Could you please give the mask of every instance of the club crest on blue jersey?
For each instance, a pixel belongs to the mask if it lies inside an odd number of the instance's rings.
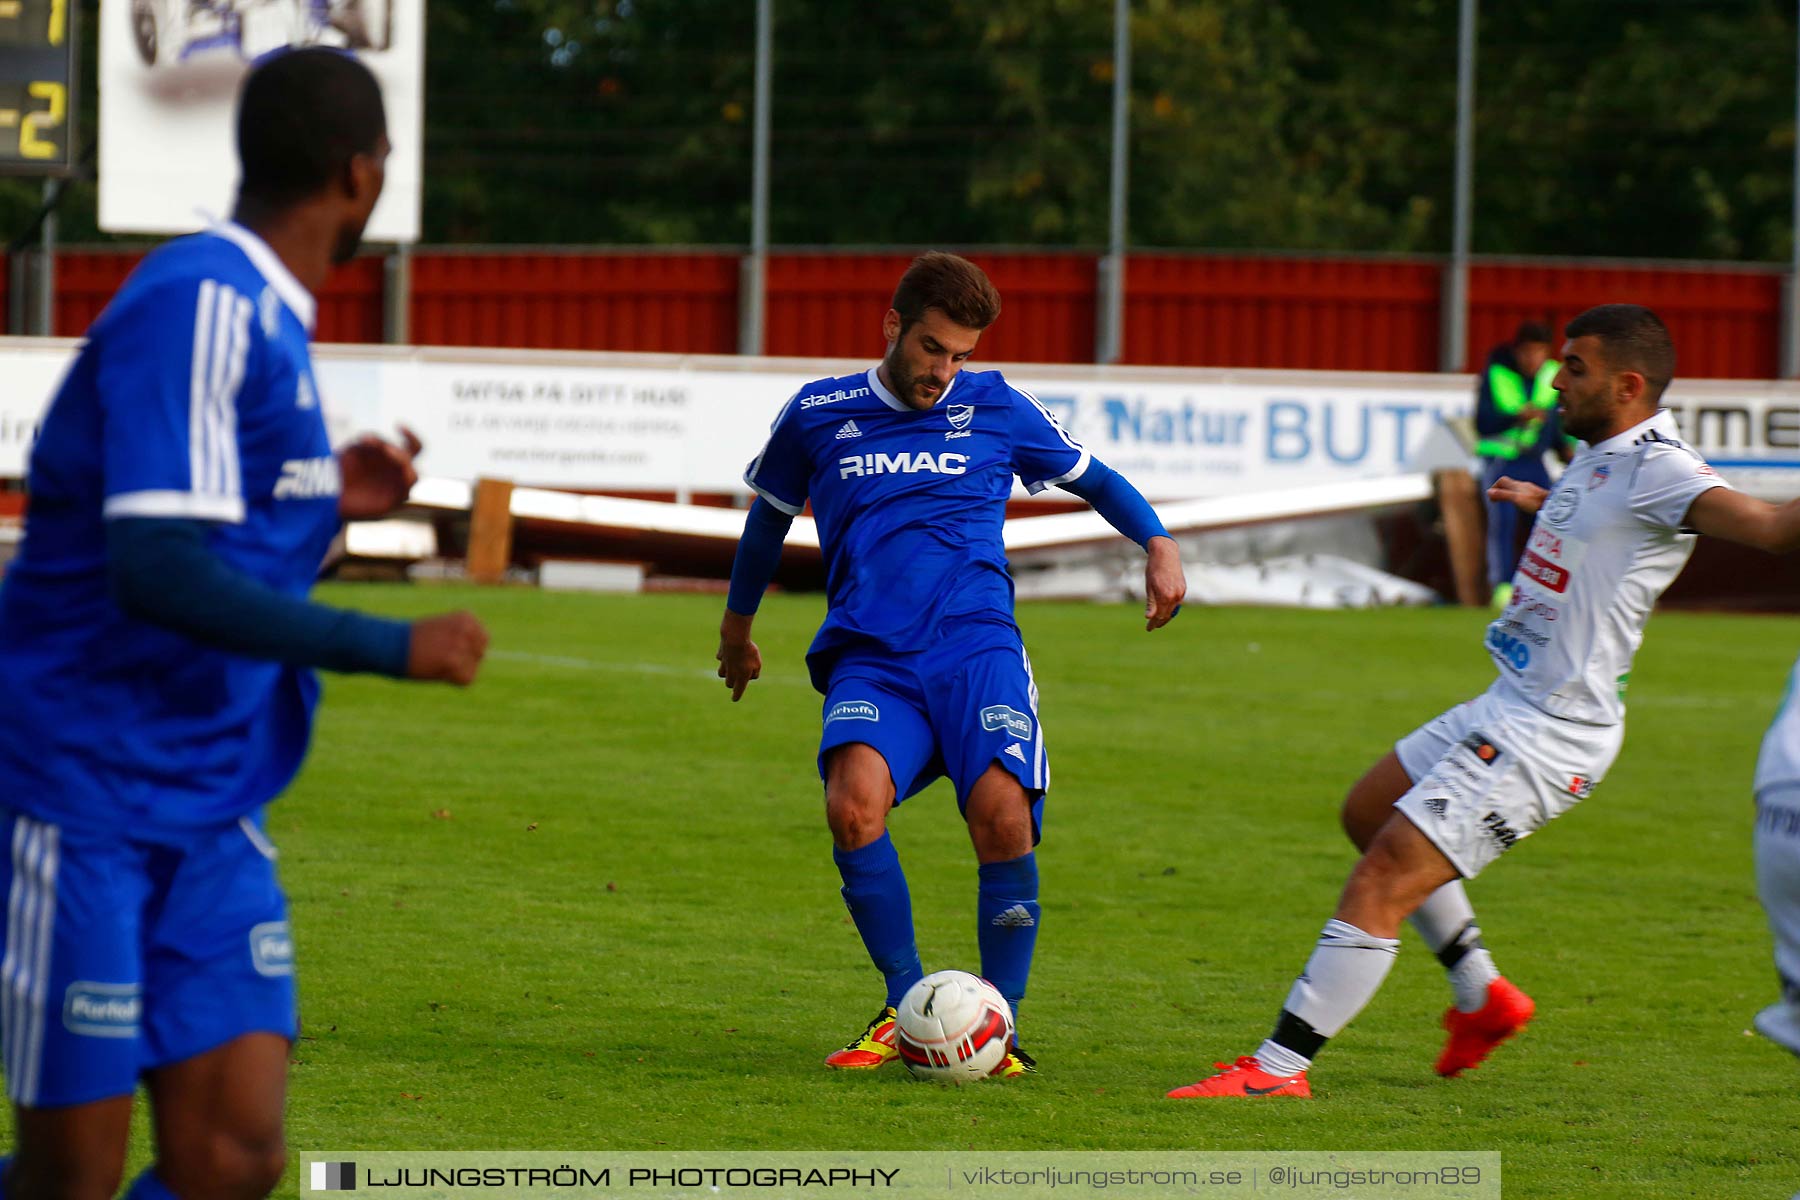
[[[965,404],[954,404],[946,407],[946,415],[952,428],[958,430],[966,429],[970,424],[974,415],[974,406]]]
[[[138,1036],[142,1008],[141,985],[99,983],[79,980],[71,982],[65,993],[62,1018],[64,1025],[70,1032],[81,1035],[112,1038],[133,1038]]]

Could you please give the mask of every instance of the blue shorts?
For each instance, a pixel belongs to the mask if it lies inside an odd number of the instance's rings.
[[[156,842],[77,835],[21,813],[0,809],[0,831],[7,849],[0,862],[7,912],[0,972],[0,1028],[8,1096],[24,1107],[61,1107],[132,1093],[142,1073],[213,1049],[249,1032],[272,1032],[291,1040],[296,1032],[293,957],[284,897],[276,877],[273,849],[252,817]]]
[[[959,809],[964,808],[977,780],[996,762],[1013,774],[1032,797],[1033,839],[1040,838],[1044,794],[1049,787],[1050,771],[1038,711],[1038,695],[1024,647],[1015,639],[947,642],[930,651],[911,654],[845,652],[832,665],[822,713],[823,726],[817,763],[824,780],[828,752],[849,743],[867,743],[885,758],[894,784],[896,805],[943,776],[955,787]]]

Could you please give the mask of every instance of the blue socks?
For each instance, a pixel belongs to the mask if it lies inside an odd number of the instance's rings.
[[[996,986],[1014,1009],[1015,1020],[1026,989],[1040,919],[1039,878],[1034,853],[1028,853],[1016,859],[979,865],[978,920],[978,940],[983,976]]]
[[[154,1165],[138,1176],[124,1195],[123,1200],[180,1200],[156,1175]]]
[[[914,934],[910,896],[898,855],[886,831],[877,841],[853,851],[833,851],[843,883],[842,895],[873,962],[886,979],[888,1005],[894,1005],[923,974]],[[996,986],[1016,1012],[1025,994],[1040,918],[1038,870],[1033,852],[1018,858],[979,866],[977,920],[982,975]]]
[[[878,840],[851,852],[834,849],[833,856],[843,881],[841,893],[869,955],[886,980],[888,1006],[896,1006],[907,990],[923,976],[914,934],[910,895],[897,852],[886,831]]]

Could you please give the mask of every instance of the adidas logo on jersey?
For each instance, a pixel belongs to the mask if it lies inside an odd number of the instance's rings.
[[[1015,904],[994,917],[990,923],[993,927],[1020,928],[1035,926],[1035,919],[1023,904]]]
[[[835,435],[836,440],[843,440],[862,436],[862,432],[851,419],[838,429]]]
[[[1016,759],[1023,764],[1026,762],[1025,756],[1018,744],[1009,744],[1004,753]]]
[[[915,453],[885,454],[872,453],[839,459],[840,479],[872,475],[930,473],[946,475],[961,475],[967,472],[968,455],[947,452],[936,455],[925,451]],[[838,437],[847,436],[840,429]]]

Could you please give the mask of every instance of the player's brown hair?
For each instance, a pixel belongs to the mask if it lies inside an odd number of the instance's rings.
[[[928,310],[935,307],[956,324],[975,330],[985,329],[1000,315],[1001,297],[981,268],[960,256],[940,251],[929,251],[917,257],[901,278],[893,296],[892,307],[900,315],[902,334]]]
[[[1607,366],[1617,370],[1628,370],[1644,375],[1651,401],[1658,400],[1675,373],[1676,357],[1670,333],[1660,318],[1651,309],[1633,304],[1605,304],[1586,310],[1564,326],[1569,339],[1593,335],[1604,348]]]

